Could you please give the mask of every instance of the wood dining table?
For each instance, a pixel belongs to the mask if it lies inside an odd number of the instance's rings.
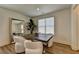
[[[48,44],[48,42],[53,36],[53,34],[30,34],[32,35],[28,34],[24,36],[26,39],[33,41],[40,41],[44,43]]]

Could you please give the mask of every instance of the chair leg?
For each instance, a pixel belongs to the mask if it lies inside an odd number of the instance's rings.
[[[46,53],[45,48],[47,46],[43,45],[43,52],[41,53],[45,54]]]

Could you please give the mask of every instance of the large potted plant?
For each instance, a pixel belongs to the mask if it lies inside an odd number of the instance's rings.
[[[30,34],[33,34],[34,29],[35,31],[36,26],[33,20],[31,18],[30,20],[27,24],[27,29],[30,30]]]

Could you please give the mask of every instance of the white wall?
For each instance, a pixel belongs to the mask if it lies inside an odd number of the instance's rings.
[[[55,18],[55,35],[56,33],[55,38],[55,42],[58,42],[59,43],[71,45],[71,12],[70,8],[66,9],[65,9],[54,12],[55,13],[50,13],[45,15],[34,17],[33,18],[33,19],[37,25],[37,20],[41,18],[47,17],[51,17],[54,16]]]
[[[72,43],[71,45],[73,50],[79,50],[79,5],[75,5],[77,4],[73,5],[72,4],[71,12],[72,12],[71,16],[72,18],[71,23],[72,27],[71,25],[71,31],[72,31],[71,33],[72,37],[71,35],[72,39],[71,42],[72,40],[71,44]]]
[[[7,9],[0,8],[0,46],[3,46],[10,43],[9,34],[9,22],[10,18],[13,18],[27,21],[28,19],[29,18],[19,13],[12,11],[11,11]]]

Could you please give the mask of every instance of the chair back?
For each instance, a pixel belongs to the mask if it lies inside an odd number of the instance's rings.
[[[43,48],[43,43],[41,42],[33,42],[27,41],[29,42],[24,42],[24,44],[25,48],[29,48],[34,49],[39,48]]]
[[[16,42],[20,43],[24,43],[24,42],[26,39],[24,37],[20,36],[13,36],[14,41],[16,44]]]

